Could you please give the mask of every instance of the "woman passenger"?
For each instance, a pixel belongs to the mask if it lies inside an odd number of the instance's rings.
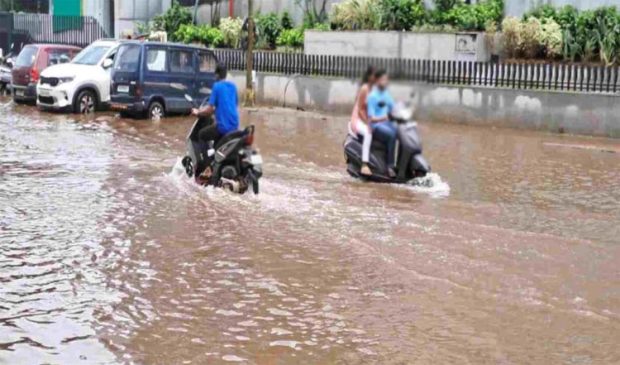
[[[368,115],[367,98],[375,82],[375,74],[376,70],[373,66],[369,66],[363,77],[362,84],[358,92],[352,113],[350,124],[350,132],[354,135],[360,135],[363,137],[362,156],[362,165],[360,173],[365,176],[369,176],[373,174],[368,166],[372,141],[372,129],[370,128]]]

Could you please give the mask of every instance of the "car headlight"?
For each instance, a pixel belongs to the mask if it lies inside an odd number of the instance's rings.
[[[60,77],[62,78],[58,78],[59,82],[59,84],[72,82],[73,81],[75,77]]]

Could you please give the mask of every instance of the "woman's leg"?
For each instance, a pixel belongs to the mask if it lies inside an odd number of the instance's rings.
[[[358,120],[356,126],[358,133],[363,136],[362,157],[362,162],[367,164],[369,161],[371,145],[372,145],[372,133],[368,125],[360,120]]]

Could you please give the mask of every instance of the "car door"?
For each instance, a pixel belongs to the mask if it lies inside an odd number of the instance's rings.
[[[194,98],[201,101],[210,96],[213,85],[216,80],[215,71],[217,64],[217,60],[213,52],[206,50],[202,50],[198,52],[198,72],[196,78],[196,85]]]
[[[150,45],[146,48],[143,68],[144,70],[144,95],[149,98],[160,97],[164,98],[165,107],[167,111],[176,111],[175,103],[172,99],[171,83],[174,83],[174,78],[169,71],[168,62],[169,55],[167,46],[161,45]]]
[[[190,112],[192,105],[186,99],[184,94],[194,97],[195,81],[196,76],[195,53],[194,49],[190,48],[172,47],[169,51],[169,65],[170,73],[174,79],[171,85],[171,92],[173,95],[172,99],[174,103],[175,110],[181,112]]]
[[[94,66],[96,72],[96,76],[95,81],[99,90],[100,94],[100,98],[102,102],[108,102],[110,99],[110,91],[111,77],[112,67],[104,68],[104,63],[108,58],[113,62],[118,51],[118,47],[112,47],[98,65]]]

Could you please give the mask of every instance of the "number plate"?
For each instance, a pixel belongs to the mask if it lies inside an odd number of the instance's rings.
[[[251,156],[250,161],[252,165],[259,165],[263,164],[263,160],[261,155],[257,154]]]
[[[40,87],[39,91],[39,95],[42,96],[49,96],[50,94],[50,90],[46,89],[41,89]]]
[[[16,90],[15,93],[16,97],[17,96],[23,97],[24,95],[24,91],[22,90]]]
[[[129,91],[129,86],[127,85],[120,85],[117,87],[117,91],[120,93],[128,93]]]

